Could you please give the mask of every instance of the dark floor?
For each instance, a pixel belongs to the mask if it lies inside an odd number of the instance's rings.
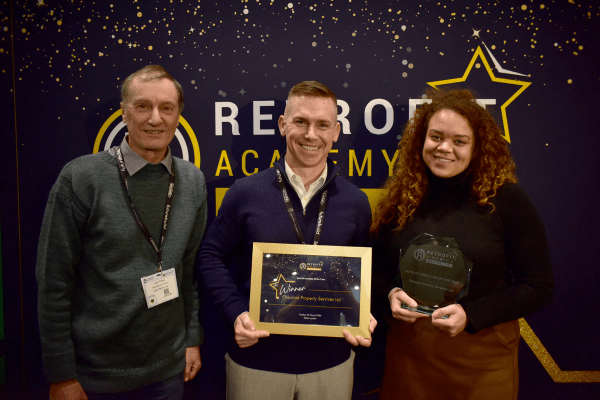
[[[33,386],[9,384],[8,383],[0,386],[0,400],[48,400],[49,396],[49,386]],[[194,400],[223,399],[225,398],[224,393],[222,395],[214,393],[207,397],[205,396],[201,397],[193,386],[186,384],[184,391],[184,396],[183,400]]]

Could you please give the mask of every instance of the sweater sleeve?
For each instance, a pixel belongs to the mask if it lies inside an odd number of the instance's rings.
[[[397,261],[393,259],[391,250],[392,244],[392,228],[388,225],[383,225],[375,236],[373,242],[373,264],[372,268],[373,272],[372,281],[372,307],[374,316],[378,319],[383,317],[386,312],[389,314],[390,304],[387,296],[391,290],[399,285],[395,280]]]
[[[494,202],[503,224],[505,232],[505,245],[508,267],[512,277],[512,282],[508,287],[491,292],[486,295],[475,300],[461,303],[469,319],[469,325],[466,330],[472,333],[491,326],[523,317],[548,305],[552,301],[554,288],[554,284],[546,235],[541,219],[533,204],[520,187],[512,184],[507,184],[501,188]]]
[[[365,197],[364,201],[362,205],[362,209],[360,213],[357,213],[357,221],[356,240],[349,245],[355,246],[370,247],[372,244],[370,233],[370,227],[372,215],[369,200]]]
[[[243,227],[240,221],[238,201],[240,196],[238,184],[234,183],[225,195],[217,217],[211,225],[198,255],[198,264],[204,287],[210,294],[215,304],[228,323],[232,326],[238,316],[248,310],[248,302],[240,293],[231,271],[228,266],[235,255],[239,253],[243,245],[242,241]]]
[[[81,237],[89,211],[75,195],[72,186],[72,182],[67,171],[68,165],[62,172],[50,193],[43,220],[38,248],[36,271],[36,278],[38,285],[38,313],[43,359],[44,370],[49,382],[59,382],[76,378],[74,346],[71,337],[71,314],[73,293],[76,281],[75,269],[80,260],[82,248]]]
[[[191,233],[183,260],[183,277],[182,281],[185,319],[185,323],[187,336],[186,343],[186,347],[194,347],[203,343],[204,339],[204,333],[198,319],[199,307],[198,291],[194,283],[194,269],[196,256],[202,240],[206,226],[207,216],[207,193],[205,180],[203,175],[200,171],[196,184],[199,189],[198,192],[201,199],[200,205],[197,211],[196,218],[193,229]]]

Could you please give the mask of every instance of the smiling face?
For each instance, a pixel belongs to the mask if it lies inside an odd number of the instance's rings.
[[[441,109],[432,116],[429,122],[423,149],[423,158],[426,164],[435,176],[446,178],[455,176],[463,172],[469,165],[472,157],[475,139],[473,132],[466,119],[454,111],[447,109]]]
[[[121,104],[123,115],[123,120],[128,126],[128,142],[132,150],[150,162],[157,163],[164,159],[167,147],[172,140],[179,122],[178,96],[176,88],[172,81],[164,79],[145,81],[135,78],[129,87],[128,104]]]
[[[326,160],[333,143],[339,139],[340,125],[337,119],[337,104],[330,97],[306,96],[291,96],[287,104],[285,114],[279,118],[280,134],[286,138],[287,149],[286,160],[291,169],[300,176],[299,169],[308,170],[320,173],[326,165]]]

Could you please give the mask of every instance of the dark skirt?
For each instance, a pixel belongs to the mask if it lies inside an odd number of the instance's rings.
[[[451,399],[504,400],[517,399],[518,391],[518,348],[520,333],[518,321],[512,321],[491,327],[474,334],[463,332],[452,338],[431,325],[431,319],[418,319],[414,324],[396,320],[391,321],[387,337],[384,379],[379,399],[386,400],[404,399],[417,400]]]

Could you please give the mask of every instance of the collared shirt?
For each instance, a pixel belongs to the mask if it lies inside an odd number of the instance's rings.
[[[293,172],[285,159],[284,161],[286,174],[288,177],[292,186],[300,198],[303,208],[305,209],[307,204],[314,195],[324,184],[326,180],[327,174],[327,164],[318,179],[316,180],[310,185],[308,190],[305,190],[305,187],[302,178]]]
[[[130,146],[127,141],[127,135],[126,135],[120,145],[121,150],[126,168],[130,176],[132,176],[147,165],[149,162],[141,156],[134,151]],[[166,168],[169,173],[171,173],[172,163],[173,162],[170,147],[167,147],[167,152],[166,156],[160,163]],[[109,153],[115,157],[116,157],[116,153],[113,149],[109,149]]]

